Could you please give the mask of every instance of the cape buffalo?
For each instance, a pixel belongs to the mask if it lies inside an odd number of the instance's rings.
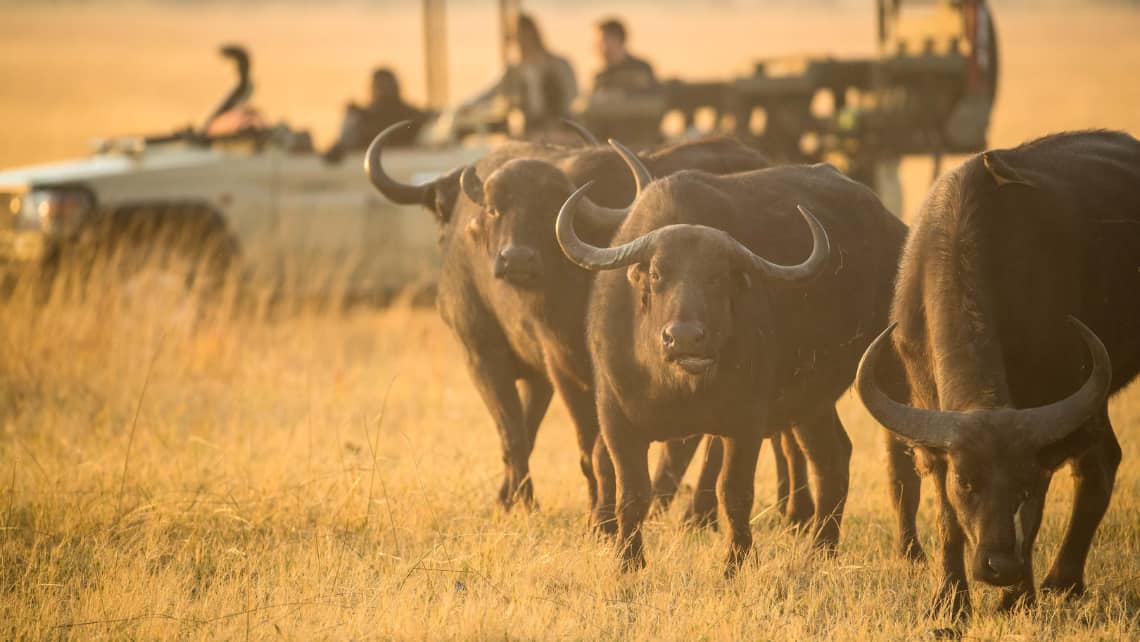
[[[904,538],[913,540],[919,481],[903,450],[911,445],[922,469],[934,478],[940,510],[942,585],[936,597],[936,610],[948,607],[956,618],[965,618],[971,609],[963,545],[973,547],[970,570],[975,579],[1003,588],[1003,610],[1034,600],[1032,553],[1052,472],[1069,461],[1076,481],[1075,502],[1063,544],[1041,588],[1079,595],[1084,589],[1084,567],[1093,537],[1109,503],[1121,452],[1107,415],[1106,396],[1125,386],[1140,369],[1140,142],[1125,133],[1094,131],[1049,136],[1013,149],[985,152],[938,180],[926,201],[904,252],[892,313],[893,324],[867,351],[858,375],[858,389],[869,412],[898,439],[891,444],[892,475]],[[875,364],[897,360],[902,360],[910,386],[910,399],[891,396],[879,389]]]
[[[599,430],[584,339],[584,310],[590,275],[573,267],[560,253],[551,231],[559,208],[578,182],[593,178],[600,182],[599,201],[604,204],[628,204],[636,188],[620,157],[607,147],[569,148],[531,143],[508,143],[472,166],[451,172],[424,187],[397,183],[382,171],[381,156],[385,142],[403,123],[382,132],[372,144],[367,157],[367,171],[378,190],[397,203],[426,205],[440,223],[440,241],[443,258],[438,299],[440,314],[463,344],[471,376],[498,426],[506,470],[498,499],[508,509],[515,501],[534,502],[528,462],[537,430],[555,390],[562,396],[577,430],[581,468],[588,482],[592,504],[598,505],[592,458]],[[653,171],[664,174],[690,166],[725,172],[767,166],[763,155],[728,138],[678,144],[644,154]],[[626,212],[597,205],[582,219],[581,234],[598,242],[606,242]],[[602,508],[594,520],[603,526],[610,521]],[[608,458],[603,449],[597,456],[608,466]]]
[[[790,427],[810,463],[816,500],[815,527],[817,543],[830,549],[836,545],[847,491],[851,446],[833,404],[851,381],[862,350],[886,323],[897,259],[906,231],[869,190],[843,176],[831,166],[784,166],[725,176],[687,170],[651,183],[638,197],[610,247],[599,247],[578,236],[574,221],[593,207],[581,207],[589,184],[575,191],[563,206],[557,221],[557,237],[566,256],[582,267],[599,272],[588,305],[587,335],[593,365],[601,428],[616,470],[623,569],[638,569],[645,564],[640,526],[652,498],[646,455],[649,442],[705,433],[722,436],[725,450],[717,494],[728,518],[731,542],[725,570],[733,575],[751,547],[750,515],[757,454],[763,438]],[[626,161],[636,173],[639,160],[623,151]]]
[[[499,295],[525,310],[526,331],[547,347],[546,361],[556,356],[552,378],[579,425],[592,426],[596,435],[597,418],[588,355],[585,345],[585,309],[592,273],[580,269],[564,257],[552,232],[559,207],[580,182],[597,177],[613,181],[615,176],[629,177],[619,156],[609,147],[579,151],[559,164],[537,159],[513,159],[498,167],[483,181],[472,166],[461,174],[461,185],[468,200],[483,209],[483,214],[471,222],[472,242],[481,246],[496,275],[505,281]],[[686,165],[716,173],[729,173],[768,166],[766,158],[732,139],[712,139],[669,146],[643,153],[646,170],[665,176]],[[794,481],[789,482],[783,450],[776,450],[779,502],[792,498],[788,515],[795,522],[811,518],[812,501],[807,488],[800,449],[789,445]],[[701,526],[716,526],[715,480],[720,469],[720,444],[716,440],[709,445],[710,457],[706,458],[686,521]],[[694,453],[697,439],[667,442],[654,482],[654,496],[666,506]],[[592,205],[586,224],[577,226],[591,243],[607,243],[627,212]],[[613,489],[607,485],[596,508],[595,523],[604,528],[614,528],[612,512]],[[634,183],[639,190],[653,178],[648,174],[637,177],[630,185],[612,184],[606,192],[631,201]],[[609,466],[608,454],[600,447],[595,453],[594,467]],[[558,346],[562,351],[554,355],[549,346]],[[558,385],[559,378],[577,385]]]

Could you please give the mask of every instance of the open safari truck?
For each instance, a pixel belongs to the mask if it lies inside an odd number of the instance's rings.
[[[707,113],[705,131],[722,131],[749,140],[776,159],[788,162],[830,161],[851,176],[873,187],[892,211],[901,213],[901,193],[897,173],[900,158],[907,155],[933,156],[937,175],[942,155],[983,152],[996,90],[998,66],[996,39],[992,15],[984,0],[877,0],[877,55],[863,60],[793,56],[755,61],[751,74],[733,78],[708,80],[673,79],[664,81],[660,91],[633,97],[593,96],[583,101],[579,118],[600,136],[619,136],[626,140],[647,141],[659,139],[667,122],[680,123],[682,131],[695,130],[701,111]]]
[[[337,287],[356,295],[379,299],[431,273],[438,258],[435,223],[414,208],[393,206],[375,192],[361,170],[361,152],[332,164],[313,151],[306,134],[284,126],[253,125],[223,134],[192,128],[157,135],[122,137],[99,142],[91,156],[74,161],[0,171],[0,267],[10,274],[30,265],[47,274],[78,246],[163,259],[147,263],[176,270],[175,278],[190,282],[204,270],[218,267],[303,293]],[[996,87],[998,61],[992,19],[983,0],[877,0],[878,53],[867,60],[794,57],[757,61],[749,75],[711,80],[666,80],[658,91],[636,96],[592,96],[579,101],[576,116],[600,136],[615,136],[634,145],[705,131],[725,131],[749,140],[776,159],[793,162],[827,160],[876,189],[894,211],[902,209],[896,169],[902,156],[977,152],[983,150]],[[424,180],[480,157],[510,130],[512,105],[501,103],[482,113],[448,113],[425,131],[420,144],[385,153],[385,170],[404,181]],[[448,104],[444,0],[423,0],[428,102],[439,109]],[[499,0],[504,65],[517,1]],[[252,87],[239,85],[226,99],[248,100]]]
[[[241,282],[251,291],[324,298],[333,290],[352,299],[380,301],[432,272],[438,260],[436,225],[417,208],[393,205],[375,191],[362,170],[363,149],[335,157],[318,154],[307,131],[273,123],[250,105],[253,91],[249,54],[239,46],[221,49],[237,68],[238,81],[204,123],[162,133],[124,136],[94,141],[88,157],[56,163],[0,170],[0,295],[10,290],[22,274],[34,281],[53,286],[63,276],[82,285],[99,266],[127,291],[162,283],[167,292],[205,283]],[[443,171],[480,159],[502,135],[453,135],[448,122],[422,128],[421,142],[386,152],[385,169],[400,181],[428,181]],[[433,107],[442,107],[446,97],[438,3],[425,2],[426,45],[429,52],[429,97]]]

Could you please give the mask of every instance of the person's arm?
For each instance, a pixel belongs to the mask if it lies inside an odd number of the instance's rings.
[[[657,88],[659,84],[653,67],[649,62],[642,60],[643,68],[647,78],[647,88],[652,89]]]
[[[508,68],[500,78],[484,90],[460,104],[458,110],[465,110],[488,104],[497,96],[503,93],[505,88],[509,85],[514,73],[514,66]]]
[[[571,64],[565,59],[559,58],[559,77],[562,88],[562,104],[559,106],[561,115],[568,115],[570,110],[571,105],[578,94],[578,88],[575,73]]]
[[[593,84],[593,92],[596,93],[607,89],[607,68],[604,68],[595,73]]]
[[[350,102],[346,107],[345,114],[337,140],[324,154],[325,159],[331,161],[339,161],[346,151],[353,148],[358,138],[361,125],[362,116],[360,108]]]

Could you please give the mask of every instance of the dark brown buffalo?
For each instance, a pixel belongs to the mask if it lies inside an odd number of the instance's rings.
[[[508,508],[517,500],[530,504],[534,499],[528,463],[537,430],[555,390],[562,396],[575,425],[580,451],[580,464],[595,505],[597,491],[591,458],[598,431],[589,364],[584,343],[584,308],[591,275],[573,267],[560,253],[551,231],[559,208],[580,181],[597,179],[601,204],[629,204],[636,187],[619,156],[607,147],[570,148],[530,143],[509,143],[470,167],[449,173],[427,186],[401,185],[383,173],[380,156],[386,140],[397,128],[389,128],[375,140],[368,154],[368,171],[377,189],[398,203],[426,205],[438,218],[443,259],[438,298],[440,314],[463,344],[471,375],[498,427],[506,470],[499,501]],[[669,173],[690,165],[724,173],[767,165],[766,159],[755,151],[727,138],[665,147],[645,154],[646,163],[657,173]],[[607,240],[626,213],[599,206],[581,221],[580,233],[599,242]]]
[[[704,433],[721,436],[725,450],[717,494],[728,518],[731,543],[725,573],[734,574],[751,547],[750,515],[757,455],[762,439],[789,428],[810,462],[816,501],[815,530],[819,545],[835,547],[847,492],[851,446],[833,404],[852,379],[860,354],[886,322],[898,256],[906,231],[870,191],[826,165],[779,167],[725,176],[687,170],[653,182],[640,194],[610,247],[599,247],[581,238],[574,228],[588,184],[575,192],[562,208],[557,225],[558,240],[566,256],[585,269],[600,271],[589,299],[587,333],[593,366],[601,429],[616,470],[623,569],[644,566],[641,525],[652,498],[646,453],[650,442]]]
[[[575,187],[587,180],[629,177],[622,160],[610,147],[595,147],[577,152],[562,162],[532,159],[513,159],[496,168],[483,182],[474,166],[463,171],[460,182],[467,199],[483,208],[483,215],[472,222],[472,241],[481,245],[495,275],[505,281],[500,295],[525,308],[525,330],[545,345],[563,347],[558,367],[569,372],[580,385],[573,390],[557,386],[563,398],[572,400],[569,405],[576,424],[598,426],[593,404],[586,404],[585,396],[594,396],[585,339],[585,306],[592,274],[576,267],[564,257],[552,231],[559,208]],[[716,138],[668,146],[643,153],[646,169],[654,175],[667,175],[687,166],[718,174],[765,167],[769,164],[762,155],[732,139]],[[812,504],[801,452],[790,444],[791,466],[785,464],[784,450],[775,450],[778,478],[778,503],[795,525],[812,519]],[[694,525],[715,527],[717,510],[715,482],[720,469],[721,444],[714,440],[709,446],[693,499],[684,520]],[[696,449],[698,438],[668,442],[654,480],[654,497],[666,507]],[[595,207],[581,232],[594,243],[607,243],[626,212]],[[649,174],[627,184],[614,184],[601,193],[632,200],[634,183],[639,188],[653,179]],[[602,528],[614,528],[611,504],[597,506],[595,521]],[[594,465],[609,466],[607,453],[597,450]],[[789,467],[794,479],[788,480]]]
[[[921,467],[935,479],[940,509],[942,585],[935,604],[962,618],[971,610],[963,545],[972,545],[971,575],[1003,590],[1002,609],[1034,600],[1032,551],[1052,473],[1068,461],[1076,479],[1075,503],[1065,540],[1041,588],[1069,593],[1084,591],[1084,567],[1093,537],[1109,503],[1121,452],[1107,414],[1105,399],[1135,377],[1140,367],[1140,144],[1127,134],[1099,131],[1053,135],[1013,149],[983,153],[938,180],[924,205],[904,254],[892,314],[894,324],[869,348],[859,372],[858,387],[868,411],[898,438],[891,443],[892,479],[904,550],[919,551],[913,528],[920,484],[904,448],[913,446]],[[885,366],[896,359],[889,349],[891,341],[909,379],[911,398],[892,398],[879,389],[875,368],[881,354]]]

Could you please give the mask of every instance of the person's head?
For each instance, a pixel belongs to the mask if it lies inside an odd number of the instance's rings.
[[[534,19],[529,14],[521,13],[517,17],[515,29],[515,36],[521,58],[526,59],[545,52],[545,47],[541,33]]]
[[[616,18],[611,18],[598,23],[597,28],[596,48],[599,55],[607,65],[614,64],[621,61],[627,54],[626,46],[627,34],[624,24]]]
[[[391,69],[385,67],[375,68],[372,74],[370,86],[370,99],[373,104],[387,103],[399,100],[400,92],[397,78]]]

